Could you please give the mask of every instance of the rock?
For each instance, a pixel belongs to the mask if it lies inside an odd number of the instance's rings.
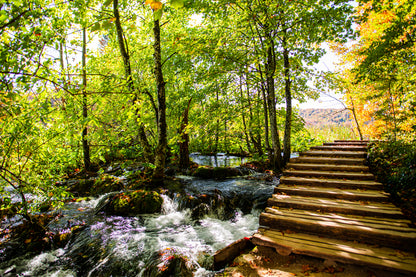
[[[159,252],[155,262],[159,263],[147,268],[142,276],[163,277],[189,277],[193,276],[193,271],[195,270],[195,266],[188,258],[181,254],[176,252],[175,249],[168,248]]]
[[[91,195],[99,195],[115,191],[119,191],[123,189],[124,187],[122,180],[114,176],[106,174],[102,174],[99,178],[96,179],[91,189]]]
[[[75,194],[79,196],[94,196],[115,191],[119,191],[124,189],[124,185],[121,179],[111,175],[107,174],[102,174],[97,178],[70,180],[66,181],[66,185],[68,186],[70,192]]]
[[[243,252],[253,249],[254,245],[251,241],[251,237],[246,237],[244,238],[236,241],[226,247],[222,249],[217,251],[214,255],[214,270],[218,270],[222,268],[227,264],[231,262]]]
[[[194,171],[193,176],[205,179],[209,179],[213,178],[213,168],[205,167],[201,167],[203,166],[199,167]]]
[[[90,194],[91,189],[94,184],[94,179],[77,179],[75,180],[69,180],[65,183],[68,187],[68,190],[72,193],[83,196],[91,195]]]
[[[219,167],[211,168],[213,167],[201,167],[203,166],[199,167],[194,171],[193,176],[198,177],[204,179],[224,179],[230,177],[240,176],[243,174],[237,168]]]
[[[207,205],[209,204],[202,203],[200,204],[194,208],[192,210],[191,214],[191,218],[194,220],[200,219],[202,218],[210,212],[210,207]]]
[[[131,216],[139,214],[158,213],[161,211],[161,207],[163,202],[163,198],[155,191],[136,190],[127,192],[119,193],[115,195],[111,198],[109,202],[103,209],[106,213],[114,215],[127,216]]]

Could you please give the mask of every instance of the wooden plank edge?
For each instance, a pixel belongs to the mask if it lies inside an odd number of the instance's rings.
[[[315,257],[324,259],[328,259],[347,264],[350,264],[362,266],[367,266],[378,269],[402,273],[410,276],[414,276],[416,272],[416,265],[408,265],[404,266],[396,262],[391,262],[381,259],[374,258],[374,261],[365,261],[359,257],[352,257],[347,254],[346,256],[342,256],[338,255],[332,251],[332,253],[325,253],[320,247],[315,247],[315,251],[311,250],[304,249],[300,246],[289,245],[286,240],[281,242],[282,243],[277,243],[272,240],[268,240],[267,237],[261,237],[256,233],[253,237],[252,241],[255,245],[260,246],[264,246],[274,248],[281,255],[286,256],[291,253]]]

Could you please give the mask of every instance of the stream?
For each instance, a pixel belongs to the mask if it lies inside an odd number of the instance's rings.
[[[183,257],[183,263],[175,266],[187,268],[185,273],[177,272],[174,276],[214,276],[212,255],[218,250],[241,238],[251,235],[257,231],[259,214],[264,209],[267,198],[272,194],[275,183],[260,179],[240,177],[218,180],[205,180],[187,176],[176,176],[186,182],[186,195],[163,195],[162,213],[158,214],[138,215],[133,217],[111,216],[98,212],[97,208],[106,195],[84,201],[67,203],[61,210],[63,216],[48,226],[51,230],[63,232],[72,226],[84,224],[83,229],[71,238],[65,247],[45,252],[35,256],[27,254],[0,264],[0,276],[172,276],[162,274],[172,257]],[[210,200],[201,207],[195,207],[185,200],[194,197],[206,197]],[[241,158],[237,157],[237,162],[228,156],[227,164],[241,164]],[[210,160],[209,158],[199,157],[203,160]]]

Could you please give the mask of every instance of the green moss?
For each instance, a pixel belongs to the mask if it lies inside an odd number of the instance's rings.
[[[91,194],[94,195],[98,195],[111,192],[114,191],[118,191],[123,189],[123,185],[122,181],[118,178],[110,175],[104,174],[103,174],[95,181],[91,189]]]
[[[200,166],[201,167],[196,168],[196,169],[193,174],[193,176],[205,179],[209,179],[213,178],[213,168]]]
[[[205,179],[224,179],[228,177],[232,177],[240,175],[239,171],[235,168],[221,167],[214,167],[216,168],[208,167],[201,167],[203,166],[199,167],[194,171],[193,176]]]
[[[156,213],[161,211],[161,207],[163,202],[163,198],[155,191],[136,190],[135,191],[125,192],[115,195],[110,202],[108,210],[109,213],[119,215],[131,215],[151,213]]]

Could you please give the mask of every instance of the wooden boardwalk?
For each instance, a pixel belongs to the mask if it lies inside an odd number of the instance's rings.
[[[353,141],[335,141],[312,149],[291,160],[272,196],[268,201],[268,206],[260,217],[260,228],[251,241],[255,244],[275,248],[279,254],[287,255],[291,253],[307,255],[340,262],[366,266],[416,276],[416,229],[409,227],[410,221],[405,219],[399,208],[390,203],[387,193],[383,192],[381,184],[375,181],[366,164],[367,142]]]

